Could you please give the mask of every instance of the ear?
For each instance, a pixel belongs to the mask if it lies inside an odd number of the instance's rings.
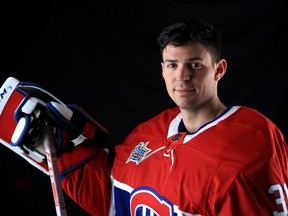
[[[219,81],[224,75],[226,71],[227,67],[227,63],[225,59],[221,59],[220,62],[219,60],[216,66],[215,81]]]
[[[164,63],[162,61],[161,64],[162,76],[163,78],[163,71]]]

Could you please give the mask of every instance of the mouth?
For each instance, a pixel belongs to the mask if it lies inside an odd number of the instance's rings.
[[[175,87],[174,92],[182,96],[184,96],[194,94],[195,90],[194,88],[176,88]]]

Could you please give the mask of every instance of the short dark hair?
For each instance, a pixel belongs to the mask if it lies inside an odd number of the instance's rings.
[[[158,44],[160,47],[160,52],[162,57],[163,51],[167,45],[177,46],[181,46],[190,43],[199,43],[207,48],[211,52],[212,58],[216,61],[221,59],[221,35],[219,29],[216,27],[203,20],[188,19],[190,20],[182,22],[175,23],[167,27],[163,28],[159,35],[158,40]]]

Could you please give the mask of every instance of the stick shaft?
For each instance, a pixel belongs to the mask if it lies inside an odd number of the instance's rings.
[[[45,148],[47,160],[48,167],[49,169],[49,173],[52,189],[57,216],[65,216],[67,215],[64,196],[63,191],[61,184],[60,175],[57,162],[57,159],[55,147],[55,143],[53,131],[53,128],[49,127],[50,126],[45,125],[44,132],[44,136],[43,143]]]

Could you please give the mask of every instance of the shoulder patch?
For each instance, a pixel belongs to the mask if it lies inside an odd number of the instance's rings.
[[[145,142],[141,142],[134,148],[130,154],[129,158],[127,159],[126,164],[131,161],[136,163],[138,165],[146,156],[151,150],[152,149],[147,148],[147,146],[149,143],[149,141]]]

